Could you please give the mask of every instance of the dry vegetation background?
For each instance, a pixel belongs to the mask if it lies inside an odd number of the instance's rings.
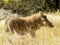
[[[0,0],[0,45],[60,45],[60,10],[59,12],[60,8],[60,1],[58,0]],[[4,22],[5,24],[5,19],[7,16],[11,16],[15,15],[15,17],[18,13],[18,17],[20,15],[21,16],[25,16],[33,14],[40,11],[40,10],[45,11],[47,11],[43,13],[46,14],[48,19],[53,23],[54,27],[53,28],[45,27],[41,27],[38,31],[37,29],[35,37],[31,39],[31,35],[30,37],[29,33],[23,36],[19,36],[10,32],[6,33],[4,27],[5,27]]]
[[[5,33],[5,29],[4,31],[5,24],[4,26],[5,19],[0,21],[0,45],[60,45],[60,13],[58,12],[54,12],[56,13],[44,13],[46,14],[48,19],[53,23],[54,27],[53,28],[45,27],[41,27],[38,31],[37,29],[36,34],[34,38],[33,39],[29,38],[32,37],[28,34],[27,34],[23,36],[13,35],[15,34],[8,32],[10,33]]]

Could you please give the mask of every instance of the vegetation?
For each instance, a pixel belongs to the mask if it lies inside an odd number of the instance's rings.
[[[48,12],[47,16],[49,20],[53,23],[54,27],[53,28],[45,27],[41,27],[38,31],[37,29],[35,37],[31,39],[30,35],[29,34],[23,35],[25,36],[19,36],[15,34],[17,33],[14,34],[9,32],[7,33],[3,31],[5,31],[4,28],[5,27],[4,22],[6,21],[2,20],[0,22],[0,45],[60,45],[60,15],[59,17],[60,13],[57,17],[55,14],[50,14],[52,13],[49,14]],[[59,19],[59,20],[58,21],[58,19]],[[20,39],[20,37],[21,37],[21,38]]]
[[[20,15],[20,14],[23,15],[29,15],[37,12],[41,10],[43,11],[47,10],[48,11],[55,11],[60,8],[59,6],[60,4],[59,5],[59,0],[0,0],[0,8],[3,8],[7,10],[8,8],[8,10],[12,10],[12,12],[17,13]]]

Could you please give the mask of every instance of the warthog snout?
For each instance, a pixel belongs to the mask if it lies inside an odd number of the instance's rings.
[[[49,21],[47,21],[47,26],[50,27],[54,27],[53,24]]]

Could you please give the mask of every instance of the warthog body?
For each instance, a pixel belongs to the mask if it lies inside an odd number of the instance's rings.
[[[23,35],[24,34],[28,32],[29,33],[33,36],[35,35],[35,31],[41,27],[42,26],[46,26],[53,27],[52,23],[48,20],[46,16],[42,14],[44,13],[40,12],[38,13],[37,13],[33,15],[25,17],[14,17],[16,16],[12,17],[11,17],[7,19],[5,25],[6,23],[6,31],[9,31],[14,32],[14,30],[19,34]]]

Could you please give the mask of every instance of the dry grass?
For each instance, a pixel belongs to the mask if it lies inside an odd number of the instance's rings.
[[[60,16],[59,15],[57,16],[54,14],[47,14],[48,19],[54,24],[54,27],[52,28],[46,27],[42,27],[38,30],[36,31],[36,35],[32,40],[29,34],[27,34],[23,36],[21,36],[15,35],[9,32],[10,33],[5,33],[4,30],[4,20],[0,21],[0,45],[60,45]]]

